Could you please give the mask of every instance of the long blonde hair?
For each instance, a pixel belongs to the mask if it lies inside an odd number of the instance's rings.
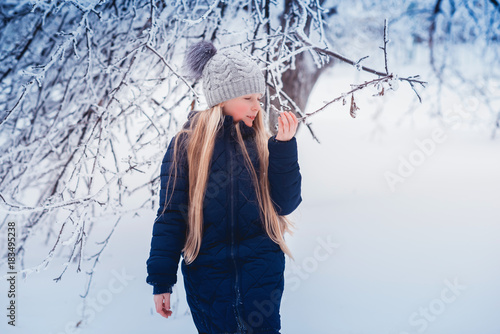
[[[186,148],[189,174],[189,200],[187,208],[188,214],[188,222],[185,245],[182,251],[186,264],[192,263],[198,255],[202,240],[203,230],[203,202],[205,195],[215,139],[218,131],[223,126],[224,120],[221,103],[211,108],[196,112],[193,116],[189,127],[183,127],[175,137],[173,159],[170,170],[166,189],[171,189],[172,196],[177,176],[177,169],[179,150],[179,141]],[[293,260],[294,259],[284,240],[284,232],[294,235],[290,227],[295,228],[295,224],[287,217],[278,215],[273,205],[270,193],[270,186],[267,172],[269,161],[268,141],[271,135],[265,126],[262,108],[257,114],[253,124],[256,133],[255,139],[260,168],[259,179],[251,161],[242,136],[239,122],[235,124],[237,141],[241,148],[244,156],[245,166],[250,173],[259,204],[259,213],[266,232],[271,239],[280,246],[281,250]],[[163,214],[170,200],[166,193]],[[170,187],[170,180],[173,170],[174,176],[174,184]],[[179,140],[182,136],[185,140]]]

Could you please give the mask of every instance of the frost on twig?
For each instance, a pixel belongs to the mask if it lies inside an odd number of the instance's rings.
[[[362,70],[379,76],[379,78],[370,81],[366,81],[362,84],[355,85],[351,84],[351,90],[343,93],[339,96],[330,101],[325,103],[322,107],[312,112],[307,113],[297,119],[303,122],[309,117],[325,109],[329,105],[340,100],[345,106],[345,96],[351,94],[351,103],[349,111],[352,118],[356,118],[356,110],[359,110],[355,103],[354,96],[354,92],[358,91],[370,86],[380,87],[382,83],[386,82],[392,90],[397,90],[399,86],[399,81],[407,81],[421,102],[421,98],[415,88],[415,84],[418,84],[425,88],[426,82],[419,80],[418,81],[419,75],[403,78],[399,78],[398,74],[388,73],[387,56],[387,45],[388,41],[387,36],[387,19],[384,22],[384,34],[383,38],[384,44],[382,48],[384,52],[385,73],[360,65],[361,61],[369,56],[366,56],[356,61],[350,59],[335,52],[310,45],[312,49],[320,53],[323,53],[344,62],[354,66],[358,71]],[[380,96],[384,96],[384,90],[382,86],[382,90],[376,95]]]
[[[17,253],[20,264],[19,272],[25,276],[48,268],[55,259],[63,258],[63,267],[54,279],[58,283],[70,269],[89,274],[88,284],[82,296],[87,297],[98,261],[114,231],[121,226],[117,222],[103,243],[96,239],[95,230],[104,230],[107,219],[156,208],[159,185],[159,168],[170,139],[185,121],[187,113],[200,103],[200,83],[187,81],[181,68],[184,53],[188,46],[202,39],[214,41],[217,46],[232,46],[250,52],[256,61],[266,67],[266,80],[276,90],[272,95],[284,105],[280,108],[299,110],[294,98],[283,91],[282,73],[291,69],[297,57],[305,53],[313,55],[316,67],[321,66],[325,58],[314,52],[293,37],[292,30],[307,39],[317,30],[324,40],[323,9],[318,2],[294,4],[287,13],[297,19],[284,27],[271,25],[271,16],[277,8],[275,3],[254,1],[250,12],[242,3],[215,0],[205,3],[194,1],[178,1],[176,6],[163,2],[148,0],[132,2],[122,0],[81,2],[63,0],[56,3],[38,1],[33,5],[27,1],[2,5],[3,18],[0,24],[0,89],[0,210],[5,217],[19,222]],[[47,253],[39,255],[38,262],[25,263],[24,255],[31,250],[27,245],[42,230],[46,235]]]
[[[383,37],[384,64],[378,70],[366,65],[368,56],[363,53],[379,46],[361,44],[363,55],[348,57],[341,54],[342,47],[350,44],[354,31],[351,18],[336,7],[349,6],[341,3],[328,9],[324,1],[252,1],[243,3],[235,1],[181,1],[169,2],[147,0],[129,1],[63,1],[7,2],[2,8],[5,17],[0,21],[0,81],[0,210],[7,218],[19,221],[19,243],[17,251],[26,274],[46,268],[56,256],[64,257],[64,269],[55,280],[61,280],[74,263],[79,272],[93,273],[97,262],[92,255],[105,253],[107,242],[97,244],[93,231],[106,228],[96,222],[129,214],[157,208],[157,194],[159,187],[159,167],[168,142],[186,119],[187,113],[203,103],[198,99],[201,86],[199,82],[190,82],[183,76],[181,65],[186,48],[197,41],[210,40],[219,48],[234,47],[248,52],[262,67],[267,86],[264,108],[267,118],[288,109],[296,113],[316,140],[309,118],[333,103],[341,102],[354,118],[360,111],[354,96],[359,99],[359,91],[374,86],[381,98],[389,89],[397,90],[401,83],[408,83],[421,102],[419,88],[427,85],[418,75],[404,76],[396,72],[388,45],[399,44],[396,37],[422,39],[428,31],[417,31],[415,35],[393,32],[394,22],[391,17],[391,40],[388,31],[388,18],[384,23],[384,34],[372,39],[377,42]],[[323,69],[332,64],[332,60],[344,62],[363,72],[374,75],[368,81],[352,85],[328,99],[322,108],[306,114],[304,110],[309,95],[300,96],[302,80],[313,84]],[[49,248],[38,263],[23,264],[27,243],[41,231],[46,233]],[[360,25],[367,25],[367,31],[380,31],[380,23],[369,18]],[[439,26],[431,28],[431,42],[437,42]],[[433,67],[439,71],[438,53],[432,53]],[[297,73],[294,80],[283,80],[284,74]],[[491,105],[497,126],[499,117],[493,101]],[[105,230],[111,236],[119,224]],[[443,11],[437,11],[432,18],[435,22]],[[343,33],[335,35],[330,32],[343,28]],[[275,24],[279,15],[283,24]],[[439,79],[446,78],[441,71]]]

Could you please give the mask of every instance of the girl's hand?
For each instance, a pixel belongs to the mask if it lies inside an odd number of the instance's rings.
[[[157,313],[158,313],[164,317],[167,318],[172,315],[172,311],[170,309],[170,293],[165,293],[163,294],[159,294],[153,295],[154,297],[154,301]]]
[[[295,115],[291,112],[283,111],[278,118],[278,133],[276,136],[276,140],[283,141],[288,141],[292,139],[295,134],[298,125],[298,121]]]

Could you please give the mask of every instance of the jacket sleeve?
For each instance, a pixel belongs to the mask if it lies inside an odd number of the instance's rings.
[[[277,141],[275,135],[268,139],[269,156],[268,175],[270,186],[270,191],[272,200],[279,215],[287,215],[293,212],[302,201],[301,192],[301,179],[300,168],[298,162],[298,155],[296,138],[292,137],[289,141]]]
[[[153,294],[172,293],[172,288],[177,281],[177,273],[180,256],[186,239],[187,215],[188,211],[187,209],[189,185],[188,170],[186,160],[182,154],[178,154],[177,175],[175,188],[172,196],[171,193],[174,174],[172,170],[172,176],[168,185],[169,172],[173,161],[174,137],[171,141],[162,162],[160,176],[161,182],[159,201],[159,207],[153,227],[151,245],[149,258],[146,262],[147,266],[147,274],[146,282],[153,286]],[[165,202],[165,197],[168,189],[168,197],[173,196],[164,213],[162,214]]]

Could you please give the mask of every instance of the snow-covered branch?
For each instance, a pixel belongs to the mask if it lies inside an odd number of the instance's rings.
[[[219,48],[232,47],[247,51],[263,67],[267,85],[265,109],[271,132],[278,112],[293,109],[317,141],[312,126],[304,120],[335,102],[343,101],[351,94],[351,115],[355,116],[357,106],[353,94],[368,87],[376,87],[382,96],[386,83],[395,89],[399,82],[407,82],[421,100],[416,88],[426,85],[418,75],[405,76],[394,70],[412,50],[412,43],[432,44],[432,61],[438,78],[444,82],[457,74],[447,70],[450,44],[446,42],[446,33],[454,33],[453,39],[470,40],[469,31],[488,37],[491,44],[499,40],[499,12],[491,1],[486,3],[495,11],[480,11],[471,1],[456,10],[463,16],[473,15],[485,18],[476,22],[494,22],[489,28],[479,24],[447,32],[446,25],[460,23],[459,17],[441,9],[433,13],[435,3],[411,1],[399,7],[367,1],[341,2],[332,7],[322,0],[301,1],[199,1],[181,0],[174,3],[153,0],[79,1],[71,0],[30,2],[26,0],[1,4],[0,36],[0,209],[6,219],[20,220],[18,252],[22,264],[28,242],[40,229],[49,230],[47,240],[52,247],[35,265],[31,263],[20,269],[27,275],[49,266],[57,250],[66,251],[67,264],[57,280],[76,262],[78,270],[93,274],[99,255],[106,251],[107,242],[97,244],[91,229],[100,217],[111,217],[117,221],[107,240],[119,226],[116,217],[145,208],[156,207],[160,163],[169,141],[186,119],[187,111],[204,103],[199,93],[202,83],[186,80],[181,67],[186,48],[202,39],[212,41]],[[354,69],[372,74],[378,78],[354,85],[343,93],[333,93],[332,100],[316,111],[306,114],[305,110],[311,90],[323,71],[338,61],[352,65]],[[378,55],[366,53],[379,47],[382,41],[383,57],[374,64],[363,66]],[[491,97],[491,112],[498,128],[500,115]],[[494,65],[499,47],[485,50]],[[461,82],[469,89],[475,81],[465,76]],[[494,82],[496,65],[491,67],[489,82]],[[389,26],[391,30],[390,45],[399,47],[387,47]],[[419,19],[406,20],[410,13]],[[382,30],[380,17],[387,19]],[[371,6],[359,13],[358,7]],[[83,254],[100,254],[92,257]]]

